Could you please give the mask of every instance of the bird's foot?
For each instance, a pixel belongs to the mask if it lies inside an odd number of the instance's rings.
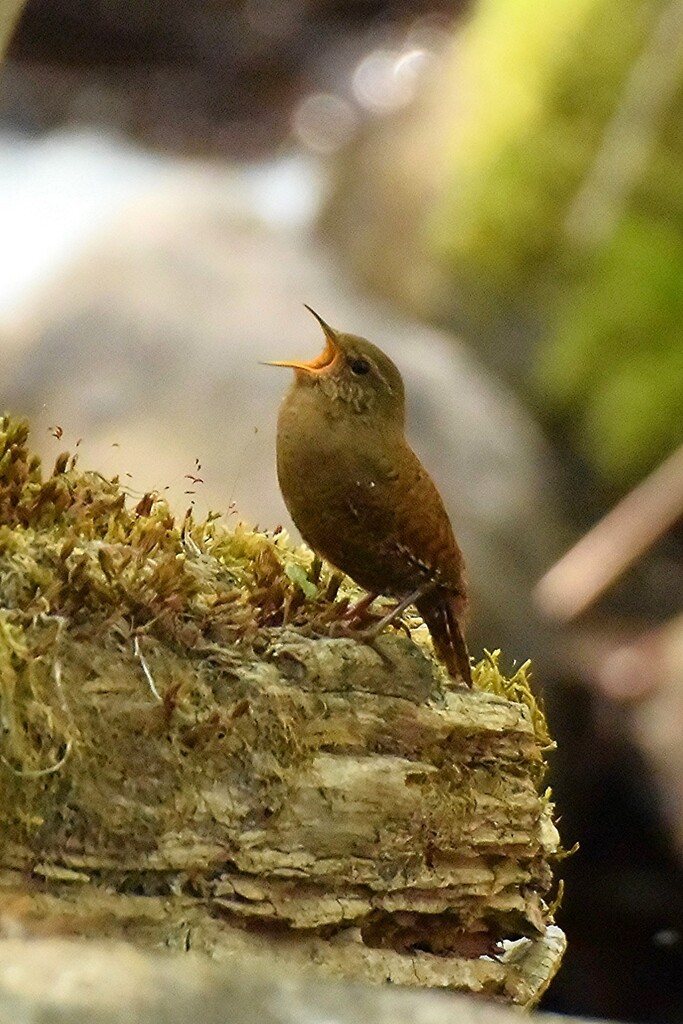
[[[334,623],[332,636],[343,637],[363,642],[375,647],[374,642],[388,625],[396,625],[405,611],[421,594],[423,590],[418,590],[400,601],[384,615],[378,618],[369,611],[370,606],[378,595],[370,593],[348,608],[341,619]]]
[[[366,628],[359,626],[345,613],[343,617],[330,622],[327,628],[330,637],[338,639],[338,638],[351,639],[361,641],[365,639],[368,631]]]
[[[328,619],[329,635],[335,638],[343,638],[363,640],[368,626],[372,627],[377,620],[377,615],[370,612],[370,606],[378,595],[374,593],[367,593],[357,601],[349,605],[342,611],[337,609],[335,619]]]
[[[405,611],[411,605],[423,594],[425,589],[421,588],[411,593],[401,600],[381,618],[364,631],[366,640],[374,639],[389,625],[396,625]]]
[[[378,644],[379,631],[376,622],[369,626],[360,626],[354,621],[348,621],[348,613],[344,619],[339,619],[329,625],[329,636],[336,639],[348,639],[369,646],[381,659],[385,664],[390,665],[391,660]]]
[[[343,619],[350,623],[356,623],[356,629],[362,626],[362,624],[368,621],[374,621],[372,614],[370,612],[370,607],[377,597],[377,593],[367,593],[357,601],[350,605],[343,614]]]

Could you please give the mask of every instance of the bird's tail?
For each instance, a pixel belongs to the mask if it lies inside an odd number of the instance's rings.
[[[420,597],[415,603],[416,608],[428,626],[437,655],[445,664],[449,673],[452,677],[461,679],[467,686],[472,687],[470,659],[461,624],[464,618],[466,606],[465,596],[441,588],[437,588]]]

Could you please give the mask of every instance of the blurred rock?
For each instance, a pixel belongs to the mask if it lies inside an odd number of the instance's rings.
[[[136,495],[152,488],[165,492],[179,511],[193,501],[201,513],[210,508],[227,512],[235,501],[239,515],[267,527],[288,523],[275,478],[274,436],[278,402],[289,382],[288,371],[258,366],[258,360],[313,355],[322,346],[319,328],[301,306],[307,301],[338,328],[368,336],[396,358],[407,383],[410,437],[441,487],[468,561],[473,595],[473,646],[503,647],[508,655],[524,660],[546,637],[529,601],[532,584],[560,551],[559,529],[553,510],[553,463],[546,443],[514,398],[452,337],[396,315],[393,311],[356,293],[325,250],[306,233],[304,192],[318,187],[285,163],[240,172],[187,164],[162,175],[121,208],[86,251],[3,327],[0,343],[12,356],[2,384],[1,404],[31,417],[38,443],[48,461],[78,443],[82,464],[121,475]],[[285,226],[291,195],[299,205],[299,225],[291,230]]]
[[[233,1021],[243,1024],[445,1024],[456,1019],[461,1024],[517,1024],[518,1011],[443,993],[413,992],[387,985],[377,986],[322,981],[314,975],[278,969],[266,958],[240,959],[218,966],[191,954],[179,956],[145,954],[124,944],[71,942],[58,939],[34,941],[13,940],[0,941],[0,1020],[20,1024],[184,1024],[192,1020],[215,1024]],[[538,1024],[571,1024],[573,1018],[533,1015]]]

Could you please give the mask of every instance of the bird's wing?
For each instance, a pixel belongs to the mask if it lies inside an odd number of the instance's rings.
[[[376,457],[360,468],[350,483],[343,499],[348,513],[358,523],[359,531],[365,539],[372,538],[372,546],[381,555],[384,571],[395,575],[395,590],[416,589],[422,580],[434,582],[459,592],[464,592],[464,571],[462,555],[456,541],[440,495],[425,468],[407,445],[400,459]]]

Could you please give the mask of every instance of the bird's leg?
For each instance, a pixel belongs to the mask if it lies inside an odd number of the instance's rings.
[[[368,628],[354,631],[354,637],[372,648],[385,664],[390,665],[392,661],[377,643],[379,635],[385,627],[396,622],[410,605],[434,588],[435,584],[433,581],[428,581],[399,601],[396,606],[392,609],[378,621]]]
[[[378,596],[375,592],[370,592],[348,607],[343,617],[351,621],[358,619],[362,620],[371,605]]]
[[[404,598],[392,609],[377,622],[367,629],[362,632],[362,638],[370,641],[376,638],[382,631],[387,626],[396,622],[406,610],[411,605],[417,600],[431,590],[435,585],[433,581],[429,581],[423,584]]]
[[[375,646],[375,641],[385,627],[396,622],[410,605],[432,590],[437,585],[432,581],[426,581],[421,586],[401,600],[380,619],[367,628],[355,628],[350,624],[343,626],[337,622],[337,630],[334,635],[338,636],[342,635],[368,644],[375,649],[380,656],[384,657],[383,653]],[[378,595],[369,592],[344,614],[346,620],[356,617],[358,612],[365,613],[372,602]],[[355,611],[355,615],[351,615],[351,611]]]

